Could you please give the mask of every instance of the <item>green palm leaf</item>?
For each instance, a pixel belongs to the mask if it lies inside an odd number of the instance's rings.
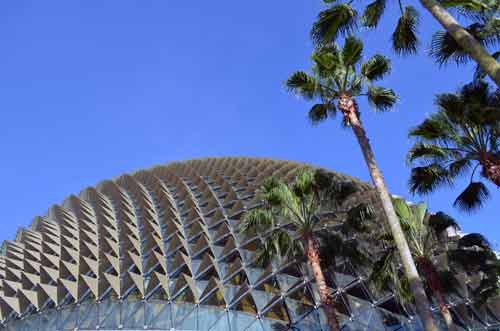
[[[430,144],[419,142],[412,147],[408,153],[407,158],[408,162],[412,162],[418,159],[432,162],[448,160],[453,152],[445,149],[437,145]]]
[[[462,193],[458,196],[453,205],[458,208],[466,212],[471,212],[481,208],[486,200],[489,198],[489,191],[483,183],[479,182],[471,182]]]
[[[318,91],[318,84],[315,78],[302,71],[297,71],[290,76],[286,82],[286,87],[287,85],[288,90],[305,98],[306,99],[311,99],[315,97]]]
[[[375,81],[381,79],[390,72],[391,68],[389,59],[381,55],[376,54],[372,57],[366,62],[362,64],[361,68],[361,72],[364,77],[371,81]]]
[[[362,16],[361,21],[363,25],[369,28],[374,28],[378,25],[379,21],[384,12],[386,4],[386,0],[376,0],[367,5]]]
[[[436,232],[434,233],[440,234],[450,227],[452,227],[458,230],[460,228],[457,222],[450,216],[442,212],[437,212],[437,213],[430,215],[428,222],[429,226]]]
[[[335,116],[336,112],[336,108],[334,104],[330,103],[331,104],[326,104],[320,103],[322,104],[317,104],[313,105],[308,113],[308,117],[312,124],[315,125],[325,120],[330,116]]]
[[[316,45],[322,45],[330,43],[340,35],[348,35],[356,28],[357,12],[350,4],[339,4],[320,12],[316,21],[313,25],[311,32],[311,38]]]
[[[416,167],[411,170],[411,175],[409,181],[410,191],[414,193],[422,194],[426,194],[432,192],[438,187],[444,185],[451,185],[451,180],[449,172],[439,164],[434,163],[429,165],[420,167]]]
[[[343,62],[345,66],[352,66],[359,62],[361,58],[363,49],[363,44],[360,39],[350,36],[345,39],[345,43],[342,52],[342,56]]]
[[[370,86],[368,90],[368,100],[371,105],[377,110],[381,111],[385,111],[391,109],[397,101],[397,97],[395,93],[392,89],[389,89],[381,87],[374,86]]]
[[[417,31],[419,23],[419,19],[418,12],[414,8],[410,6],[406,6],[401,16],[398,21],[395,31],[393,33],[392,38],[393,48],[395,52],[401,55],[406,55],[415,54],[417,50],[418,44]]]

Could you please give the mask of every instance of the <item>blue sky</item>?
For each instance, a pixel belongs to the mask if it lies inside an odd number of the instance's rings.
[[[329,168],[368,180],[368,172],[351,131],[342,129],[334,119],[312,128],[306,119],[308,104],[287,93],[282,84],[292,71],[309,68],[311,47],[308,35],[310,25],[322,5],[319,0],[193,1],[125,0],[47,1],[10,0],[0,4],[0,115],[0,146],[3,156],[0,165],[0,205],[2,212],[2,231],[0,239],[13,239],[18,226],[27,226],[35,215],[43,215],[52,204],[61,202],[65,197],[97,182],[128,172],[172,161],[208,156],[258,156],[301,161]],[[390,9],[384,20],[384,26],[376,32],[363,32],[366,42],[365,57],[379,52],[393,57],[393,73],[383,83],[399,92],[400,100],[394,112],[376,115],[361,101],[363,120],[390,191],[414,201],[426,201],[433,210],[442,210],[456,217],[465,232],[481,232],[494,243],[500,242],[500,228],[496,223],[500,214],[499,193],[491,186],[492,198],[485,209],[471,216],[453,210],[452,202],[462,184],[455,189],[446,189],[428,197],[410,196],[406,186],[409,170],[404,162],[405,154],[411,145],[406,132],[433,110],[433,94],[453,90],[470,79],[472,68],[438,68],[425,56],[430,34],[439,27],[424,12],[420,29],[424,37],[417,57],[396,58],[390,49],[390,26],[396,18]]]

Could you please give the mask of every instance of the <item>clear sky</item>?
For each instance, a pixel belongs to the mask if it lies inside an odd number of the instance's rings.
[[[311,47],[308,35],[311,23],[322,5],[319,0],[192,1],[128,0],[30,0],[7,0],[0,3],[0,148],[2,152],[0,175],[1,239],[13,239],[18,226],[27,226],[35,215],[43,215],[52,204],[59,203],[67,196],[102,180],[153,165],[205,156],[258,156],[301,161],[343,172],[368,181],[369,176],[352,132],[341,128],[338,122],[332,120],[312,128],[306,119],[308,104],[287,93],[283,87],[284,81],[293,70],[309,68]],[[451,91],[470,80],[472,69],[451,67],[439,70],[425,55],[430,34],[439,27],[423,11],[421,31],[424,36],[418,57],[398,58],[391,53],[389,23],[394,24],[395,12],[390,9],[385,18],[386,25],[376,32],[363,32],[367,41],[365,57],[380,52],[393,57],[393,73],[385,82],[386,86],[394,88],[401,98],[394,112],[376,115],[362,101],[363,120],[391,192],[415,201],[426,200],[434,211],[442,210],[458,218],[464,232],[481,232],[494,243],[500,242],[500,192],[491,185],[492,198],[482,211],[471,216],[453,210],[452,203],[462,183],[454,190],[446,189],[428,197],[410,196],[407,189],[408,169],[404,161],[406,152],[411,145],[406,132],[433,110],[434,93]]]

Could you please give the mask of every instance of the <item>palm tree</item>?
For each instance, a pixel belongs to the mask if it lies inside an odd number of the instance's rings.
[[[320,233],[328,233],[331,226],[336,225],[346,220],[359,218],[364,221],[370,218],[369,208],[360,205],[356,206],[356,211],[336,209],[324,209],[331,206],[333,201],[336,206],[342,201],[356,191],[351,183],[336,183],[331,176],[327,176],[324,172],[307,169],[298,174],[294,182],[289,185],[273,177],[266,179],[257,192],[257,196],[262,202],[261,206],[246,213],[241,224],[242,233],[251,236],[260,234],[264,243],[257,253],[257,263],[264,265],[275,259],[295,259],[305,256],[313,274],[320,296],[321,303],[325,312],[330,329],[334,331],[340,331],[339,324],[330,292],[321,266],[320,251]],[[359,257],[362,252],[355,250],[330,252],[330,257],[347,254],[350,259],[355,256]]]
[[[400,198],[394,200],[394,205],[402,226],[406,234],[411,249],[419,270],[425,277],[425,282],[430,293],[435,299],[448,330],[456,330],[452,317],[445,300],[445,295],[455,291],[460,285],[454,275],[464,270],[470,274],[482,272],[483,276],[480,285],[474,289],[471,297],[475,303],[482,304],[499,293],[499,272],[500,265],[498,259],[486,240],[482,235],[476,233],[467,235],[459,239],[455,248],[448,250],[446,230],[451,227],[459,229],[458,225],[453,218],[441,212],[434,214],[428,214],[426,204],[418,204],[410,205]],[[399,277],[400,273],[399,261],[393,251],[393,245],[391,236],[382,236],[386,244],[386,249],[375,264],[369,279],[379,289],[384,289],[389,283],[399,298],[400,302],[406,303],[412,299],[408,296],[405,280]],[[442,260],[442,256],[448,256],[448,259]],[[443,261],[448,261],[445,265]]]
[[[351,127],[359,143],[373,182],[383,207],[384,212],[403,262],[406,275],[410,281],[412,292],[415,297],[418,312],[428,331],[436,330],[429,307],[427,298],[410,251],[392,204],[391,199],[380,171],[376,163],[373,151],[359,117],[359,108],[355,98],[362,96],[366,97],[375,110],[384,111],[389,109],[395,104],[397,97],[393,90],[374,85],[376,81],[384,77],[390,70],[390,63],[388,59],[378,53],[361,64],[363,45],[361,41],[353,37],[348,37],[341,49],[334,44],[326,45],[315,52],[312,57],[313,61],[312,76],[300,70],[292,74],[286,83],[289,90],[309,100],[317,100],[308,113],[309,119],[315,124],[335,115],[338,109],[343,114],[343,124]]]
[[[483,39],[471,29],[462,27],[447,9],[456,9],[460,11],[471,11],[483,17],[497,13],[498,7],[495,2],[491,3],[484,1],[456,1],[420,0],[421,5],[428,10],[446,31],[446,35],[453,40],[462,51],[475,61],[486,74],[500,87],[500,65],[485,47],[488,42]],[[366,5],[360,17],[351,1],[340,3],[329,0],[324,0],[330,7],[320,12],[311,31],[311,36],[315,44],[319,45],[331,42],[338,37],[348,35],[358,27],[358,21],[367,28],[376,28],[387,6],[386,0],[374,0]],[[413,6],[404,4],[402,0],[398,0],[400,15],[392,36],[392,45],[396,53],[405,55],[416,53],[419,42],[417,31],[419,23],[419,13]]]
[[[461,176],[470,173],[470,182],[463,192],[456,198],[454,205],[464,211],[470,211],[481,207],[490,194],[484,182],[474,180],[476,171],[480,166],[482,178],[500,187],[500,91],[490,91],[487,83],[478,80],[462,87],[457,93],[447,93],[438,95],[435,102],[439,110],[409,132],[409,136],[416,138],[416,142],[408,154],[408,160],[413,166],[409,182],[411,191],[421,194],[427,194],[442,186],[450,186]]]
[[[435,258],[444,253],[443,247],[437,245],[438,239],[445,230],[450,227],[458,227],[455,221],[450,217],[442,213],[431,215],[427,214],[427,208],[425,204],[409,205],[402,199],[395,199],[394,203],[396,211],[409,242],[410,248],[415,259],[420,273],[424,276],[427,286],[435,299],[449,331],[456,330],[451,314],[447,306],[443,293],[443,286],[440,280],[440,275],[437,270]]]

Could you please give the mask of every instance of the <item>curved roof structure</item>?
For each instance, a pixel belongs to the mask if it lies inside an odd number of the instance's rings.
[[[237,231],[239,220],[243,213],[257,204],[253,191],[265,178],[272,175],[291,181],[303,164],[265,159],[239,158],[209,158],[159,166],[106,181],[70,196],[60,205],[52,206],[45,217],[36,217],[29,228],[19,230],[16,240],[4,242],[0,262],[0,317],[5,328],[13,330],[113,330],[117,329],[194,330],[285,330],[290,328],[319,331],[324,322],[314,284],[306,266],[292,262],[260,268],[253,264],[254,253],[260,242],[260,237],[244,238]],[[375,298],[370,294],[362,277],[346,267],[344,273],[336,275],[337,310],[351,330],[413,328],[416,322],[402,312],[392,298]],[[370,185],[358,182],[361,190],[370,193]],[[338,175],[340,181],[356,181],[350,177]]]

